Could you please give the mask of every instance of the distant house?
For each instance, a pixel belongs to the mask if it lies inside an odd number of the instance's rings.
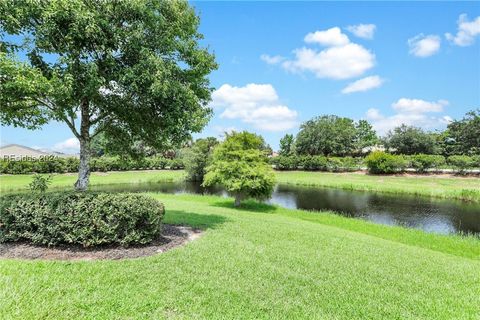
[[[42,159],[49,159],[59,157],[75,157],[75,155],[69,155],[57,152],[51,151],[53,152],[48,152],[35,149],[29,147],[16,144],[10,144],[0,147],[0,158],[4,160],[19,160]]]

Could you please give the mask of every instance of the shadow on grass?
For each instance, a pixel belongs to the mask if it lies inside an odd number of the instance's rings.
[[[228,219],[222,216],[210,214],[199,214],[188,212],[181,210],[167,210],[164,218],[163,223],[167,224],[186,225],[204,230],[209,229],[214,229],[218,226],[228,221]]]
[[[223,200],[213,203],[212,205],[216,207],[220,207],[238,210],[243,211],[257,212],[268,213],[272,213],[278,209],[274,206],[269,204],[262,203],[252,200],[246,200],[242,202],[240,207],[235,207],[234,204],[233,200]]]

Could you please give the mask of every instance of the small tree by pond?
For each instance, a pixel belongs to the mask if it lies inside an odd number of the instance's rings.
[[[234,133],[227,135],[226,140],[217,147],[214,151],[211,165],[207,167],[207,173],[204,178],[203,186],[221,185],[230,193],[234,195],[235,199],[235,206],[240,206],[242,200],[249,198],[255,198],[260,199],[265,198],[271,195],[275,182],[275,177],[272,168],[268,163],[268,159],[265,150],[262,150],[263,138],[245,131],[240,133]]]

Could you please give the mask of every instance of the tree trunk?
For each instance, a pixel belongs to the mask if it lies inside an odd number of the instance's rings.
[[[241,193],[235,195],[234,205],[235,207],[239,207],[241,204],[241,202],[244,198],[243,194],[239,194]]]
[[[84,191],[88,188],[90,172],[89,162],[90,158],[90,141],[82,139],[80,141],[80,161],[78,174],[78,178],[75,184],[75,189],[78,191]]]
[[[90,122],[89,105],[88,100],[84,99],[82,102],[80,107],[81,111],[80,138],[79,137],[80,145],[80,161],[78,175],[78,179],[74,186],[77,191],[84,191],[88,188],[90,172],[89,159],[90,161]]]

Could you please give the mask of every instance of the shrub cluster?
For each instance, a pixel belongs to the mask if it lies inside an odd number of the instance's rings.
[[[389,174],[393,173],[402,172],[407,165],[407,161],[401,156],[395,155],[380,151],[376,151],[369,154],[365,159],[365,163],[367,167],[369,172],[375,174]]]
[[[185,168],[181,159],[169,159],[157,156],[155,157],[147,157],[140,159],[135,159],[115,157],[106,157],[92,158],[90,161],[90,167],[91,171],[98,171],[102,172],[109,171],[145,170],[158,169],[163,169],[168,168],[174,170]],[[18,161],[0,160],[0,173],[5,174],[49,173],[57,173],[78,172],[79,158],[55,158],[55,159],[40,161]]]
[[[438,169],[445,165],[446,161],[444,157],[440,155],[436,155],[418,154],[419,155],[414,155],[410,157],[409,166],[410,167],[421,173],[425,172],[430,169]]]
[[[124,246],[135,244],[144,244],[150,242],[160,235],[161,229],[161,223],[164,213],[164,208],[162,204],[153,198],[138,194],[119,193],[113,194],[98,192],[76,192],[50,193],[44,193],[7,195],[0,198],[0,242],[19,241],[26,241],[36,244],[46,245],[71,244],[81,245],[85,247],[110,244],[118,244]]]
[[[270,163],[278,170],[296,170],[319,171],[329,171],[333,172],[354,171],[361,169],[362,158],[342,157],[309,156],[300,156],[294,155],[292,156],[281,156],[270,158]]]
[[[466,169],[470,169],[476,167],[480,167],[480,156],[473,156],[471,157],[463,155],[452,155],[454,156],[449,156],[447,159],[447,163],[457,169],[459,173],[464,173]]]

